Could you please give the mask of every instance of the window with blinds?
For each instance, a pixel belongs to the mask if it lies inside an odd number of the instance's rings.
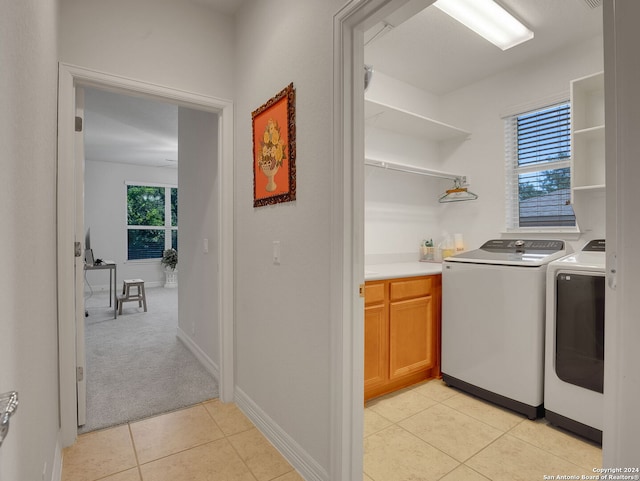
[[[571,204],[571,148],[570,135],[571,119],[570,104],[566,102],[505,118],[506,180],[507,230],[515,230],[525,228],[570,228],[576,225],[575,217]]]
[[[171,248],[177,249],[177,209],[178,195],[176,187],[161,185],[127,183],[127,244],[128,260],[155,259],[161,258],[164,250]]]

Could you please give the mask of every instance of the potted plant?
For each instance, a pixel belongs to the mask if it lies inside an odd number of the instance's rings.
[[[167,288],[173,288],[177,287],[177,271],[178,255],[177,250],[172,248],[170,249],[164,250],[163,255],[161,260],[161,264],[165,267],[165,273],[166,281],[164,287]]]

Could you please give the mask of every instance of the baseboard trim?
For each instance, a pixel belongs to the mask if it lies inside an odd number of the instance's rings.
[[[248,396],[240,389],[236,387],[234,400],[239,409],[243,412],[284,457],[302,476],[306,481],[329,481],[328,473],[287,433],[272,419]]]
[[[62,479],[63,452],[62,449],[60,436],[59,435],[55,446],[54,455],[51,476],[51,481],[61,481]]]
[[[84,295],[87,296],[92,295],[92,293],[110,291],[110,284],[101,284],[90,287],[92,288],[88,290],[85,286]],[[145,281],[145,288],[163,287],[165,282],[163,281]],[[117,287],[117,291],[121,289],[121,285]]]
[[[219,382],[220,376],[220,371],[218,365],[202,350],[199,345],[178,326],[176,336],[186,346],[212,376]]]

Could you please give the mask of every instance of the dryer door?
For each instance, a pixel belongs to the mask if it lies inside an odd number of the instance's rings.
[[[556,279],[556,340],[555,367],[557,376],[564,381],[599,393],[603,393],[604,351],[604,312],[605,280],[604,275],[558,272]]]

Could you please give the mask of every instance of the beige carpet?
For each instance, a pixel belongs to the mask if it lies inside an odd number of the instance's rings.
[[[113,309],[109,308],[108,291],[96,293],[87,298],[85,302],[89,316],[85,318],[86,368],[87,390],[87,423],[78,430],[82,433],[141,419],[218,397],[218,385],[214,378],[175,335],[178,324],[177,303],[177,289],[166,289],[159,287],[146,289],[148,310],[145,314],[135,301],[123,304],[123,314],[113,320]]]

